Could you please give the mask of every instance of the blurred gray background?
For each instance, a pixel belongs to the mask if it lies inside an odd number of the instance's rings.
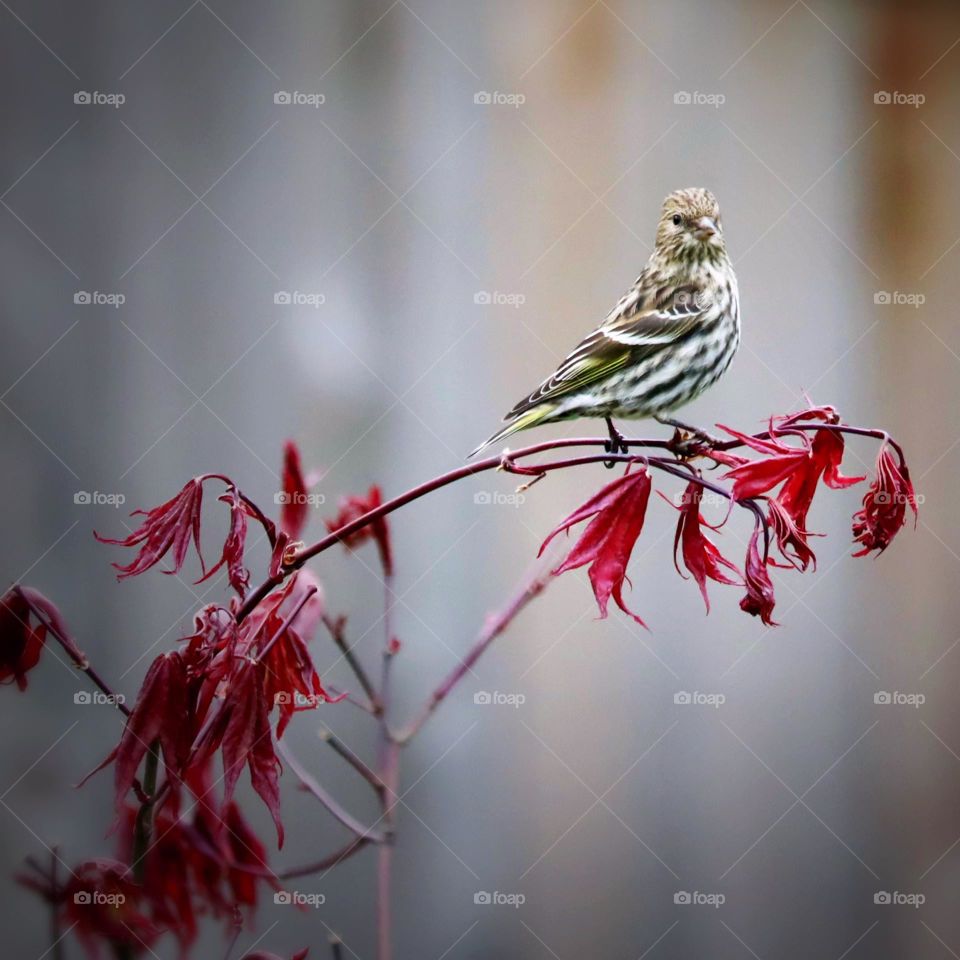
[[[406,755],[396,868],[397,956],[424,958],[943,958],[960,954],[960,814],[958,511],[960,341],[955,280],[960,262],[960,13],[955,4],[858,2],[444,2],[437,0],[86,2],[0,1],[3,145],[0,168],[3,353],[0,359],[0,422],[5,466],[3,582],[27,581],[53,596],[101,671],[131,696],[152,657],[189,631],[194,609],[226,593],[155,573],[117,586],[108,562],[123,557],[93,540],[92,529],[122,536],[128,510],[165,501],[189,476],[216,469],[272,507],[283,439],[297,438],[309,465],[325,469],[312,534],[343,496],[379,481],[388,496],[454,466],[613,304],[647,259],[662,196],[678,186],[705,185],[718,195],[741,289],[745,340],[730,375],[684,412],[691,421],[755,427],[769,414],[797,408],[804,390],[858,424],[886,426],[904,442],[923,505],[919,525],[877,561],[850,559],[849,522],[859,491],[820,494],[812,512],[818,570],[776,576],[779,628],[769,631],[737,610],[738,590],[716,587],[707,619],[695,586],[672,571],[673,511],[654,501],[632,564],[630,602],[652,627],[648,634],[617,613],[599,622],[583,571],[560,578],[491,650]],[[516,481],[493,473],[447,489],[396,515],[398,718],[410,714],[531,565],[543,535],[610,475],[590,467],[539,483],[520,506],[475,503],[475,493],[511,493]],[[57,842],[68,862],[109,851],[110,774],[71,790],[119,737],[119,718],[107,707],[73,705],[80,680],[50,650],[23,695],[7,688],[0,822],[0,876]],[[372,852],[300,887],[327,896],[322,910],[300,913],[268,901],[239,945],[325,957],[327,929],[340,931],[353,958],[374,956]],[[331,613],[347,613],[364,657],[376,662],[381,588],[368,552],[330,552],[317,564]],[[289,734],[302,757],[344,802],[373,818],[366,793],[314,736],[323,721],[360,752],[373,745],[361,714],[343,704],[298,717]],[[288,848],[272,858],[281,867],[317,857],[345,840],[341,828],[286,781]],[[45,912],[26,891],[2,881],[5,955],[38,959],[48,947]],[[313,651],[332,682],[352,684],[322,636]],[[477,890],[524,894],[522,908],[474,905]],[[724,694],[720,709],[674,704],[678,690]],[[477,690],[523,694],[521,708],[474,705]],[[874,905],[876,891],[923,894],[923,907]],[[124,509],[74,503],[77,491],[124,495]],[[921,708],[875,704],[876,691],[923,694]],[[721,908],[673,903],[677,891],[724,894]],[[872,466],[876,445],[854,443],[846,469]],[[222,957],[222,930],[209,927],[197,956]],[[736,558],[749,529],[741,517],[722,536]],[[324,96],[322,106],[274,103],[277,91]],[[122,106],[73,102],[79,91],[126,97]],[[322,295],[322,305],[273,303],[278,292]],[[877,303],[879,292],[922,295],[921,306]],[[723,96],[721,105],[675,103],[679,92]],[[124,303],[74,303],[77,292],[120,295]],[[597,429],[578,424],[541,430],[537,439]]]

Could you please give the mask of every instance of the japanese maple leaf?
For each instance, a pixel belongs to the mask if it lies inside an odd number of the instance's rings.
[[[297,540],[306,522],[309,510],[308,489],[302,470],[299,449],[293,441],[287,441],[284,447],[284,454],[282,474],[282,487],[280,528],[292,540]]]
[[[39,661],[43,649],[47,628],[43,622],[32,623],[32,609],[20,591],[14,589],[7,592],[0,601],[0,683],[15,682],[21,691],[27,688],[27,674]]]
[[[158,655],[149,668],[118,744],[97,769],[101,769],[112,761],[114,765],[115,803],[118,813],[122,812],[124,799],[134,783],[140,764],[155,740],[161,747],[166,773],[172,784],[178,784],[193,740],[194,727],[188,693],[188,678],[185,663],[178,651]]]
[[[799,436],[803,446],[792,446],[775,439],[758,439],[721,425],[723,429],[755,451],[766,454],[764,458],[747,461],[734,467],[725,474],[723,478],[733,480],[732,495],[738,500],[756,497],[766,493],[802,468],[810,457],[809,442],[805,436]]]
[[[622,589],[630,556],[642,529],[651,488],[651,479],[646,467],[636,472],[626,474],[606,485],[551,532],[540,548],[539,555],[558,534],[587,519],[592,518],[565,560],[552,573],[556,576],[589,563],[589,576],[601,618],[606,618],[608,602],[611,596],[618,606],[642,626],[647,626],[639,617],[627,608],[622,598]]]
[[[760,616],[763,623],[769,626],[777,625],[772,619],[772,614],[775,604],[774,589],[765,564],[759,553],[758,542],[760,528],[756,526],[749,541],[745,564],[745,583],[747,592],[740,602],[741,609],[754,616]]]
[[[168,552],[172,552],[173,566],[164,573],[177,574],[184,564],[191,538],[200,560],[205,573],[200,546],[200,527],[203,486],[203,478],[197,477],[189,481],[174,498],[148,511],[136,510],[131,516],[143,515],[145,519],[140,526],[125,538],[113,539],[94,534],[103,543],[129,547],[140,546],[139,551],[133,561],[126,566],[116,563],[112,564],[119,572],[118,579],[139,575],[159,562]]]
[[[739,585],[743,583],[737,567],[724,557],[714,543],[705,534],[702,527],[706,525],[700,511],[703,494],[703,487],[695,481],[691,480],[684,492],[674,542],[674,560],[677,571],[681,573],[676,553],[681,549],[684,565],[700,588],[708,614],[710,606],[706,583],[710,579],[722,584]],[[724,572],[723,568],[732,572],[738,579],[733,579]]]
[[[393,570],[391,540],[389,526],[385,517],[381,517],[367,525],[340,539],[348,549],[354,549],[371,538],[376,542],[382,569],[386,576],[390,576]],[[336,517],[326,522],[327,530],[333,534],[363,515],[382,505],[382,495],[379,487],[374,485],[369,490],[365,497],[351,496],[341,500],[339,512]]]
[[[917,501],[907,465],[902,456],[895,458],[889,443],[884,442],[878,454],[875,477],[863,499],[862,508],[854,515],[853,530],[854,540],[863,547],[853,556],[862,556],[875,550],[878,554],[883,552],[905,523],[907,506],[913,511],[915,519],[918,514]]]
[[[100,542],[127,547],[139,547],[137,555],[128,565],[112,564],[119,572],[118,579],[139,575],[154,566],[170,553],[173,565],[163,572],[176,575],[183,567],[191,540],[200,562],[202,574],[198,582],[202,582],[226,565],[230,584],[243,597],[250,577],[242,563],[247,529],[247,517],[253,516],[262,521],[260,516],[232,481],[220,474],[196,477],[189,481],[174,498],[148,511],[137,510],[132,514],[146,517],[139,527],[123,539],[113,539],[94,534]],[[205,565],[200,542],[203,484],[208,478],[226,482],[227,490],[219,499],[230,505],[230,526],[218,563],[208,571]],[[266,521],[269,531],[273,526]]]
[[[208,750],[220,749],[223,761],[223,804],[227,805],[232,800],[236,785],[245,766],[249,768],[251,784],[270,812],[277,830],[278,846],[282,847],[284,835],[280,814],[279,777],[280,763],[276,756],[268,717],[269,707],[265,692],[264,664],[249,660],[242,660],[223,695],[223,700],[213,726]]]
[[[222,567],[226,564],[228,575],[228,580],[232,588],[243,598],[249,585],[250,575],[243,562],[247,528],[248,507],[236,485],[230,484],[226,492],[217,499],[230,505],[230,524],[227,537],[224,543],[221,556],[215,566],[205,573],[198,582],[202,582],[210,578]]]
[[[809,448],[809,456],[787,480],[778,498],[783,508],[792,518],[798,529],[805,530],[807,514],[821,479],[831,489],[842,489],[861,482],[865,477],[846,477],[839,470],[844,451],[844,441],[842,435],[830,430],[818,429]]]

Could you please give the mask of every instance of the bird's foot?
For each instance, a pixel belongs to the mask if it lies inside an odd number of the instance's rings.
[[[712,449],[722,441],[700,430],[685,431],[677,427],[671,439],[667,445],[667,449],[677,457],[684,460],[692,459],[703,454]]]
[[[611,418],[607,417],[606,421],[609,433],[609,438],[604,444],[604,449],[606,453],[615,455],[628,453],[628,445],[625,438],[616,428]],[[613,469],[616,465],[617,461],[604,461],[604,466],[608,469]]]
[[[677,456],[686,459],[702,453],[714,447],[723,442],[721,438],[717,438],[699,428],[674,419],[660,416],[654,416],[657,421],[675,428],[675,432],[668,445],[668,449]]]

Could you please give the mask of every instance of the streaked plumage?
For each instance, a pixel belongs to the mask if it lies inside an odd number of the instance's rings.
[[[639,277],[597,329],[584,339],[564,360],[553,375],[503,417],[507,424],[472,453],[529,427],[581,417],[638,418],[663,415],[687,403],[710,386],[727,370],[740,343],[739,297],[736,278],[723,242],[719,207],[713,195],[703,188],[688,188],[671,193],[664,202],[654,250]]]

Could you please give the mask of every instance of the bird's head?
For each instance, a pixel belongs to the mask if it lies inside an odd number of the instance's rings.
[[[669,260],[696,263],[718,260],[725,252],[718,202],[711,192],[703,188],[687,188],[675,191],[665,198],[656,236],[657,253]]]

